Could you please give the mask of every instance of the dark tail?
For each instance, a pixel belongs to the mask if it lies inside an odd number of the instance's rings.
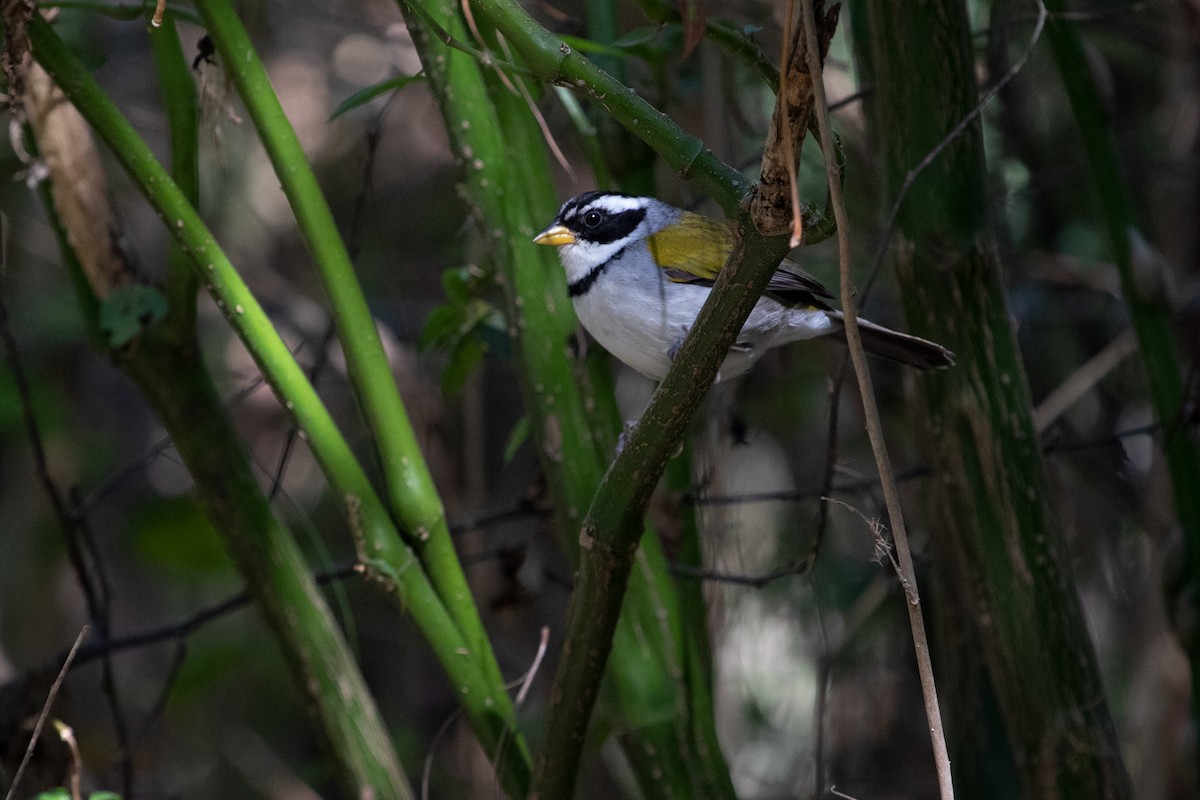
[[[955,358],[953,353],[937,343],[907,334],[895,331],[860,318],[859,323],[864,348],[868,353],[924,370],[943,369],[954,365]],[[829,316],[836,321],[844,324],[842,312],[830,311]],[[845,329],[840,329],[832,335],[845,342]]]

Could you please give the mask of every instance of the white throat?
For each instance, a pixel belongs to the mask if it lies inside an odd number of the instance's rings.
[[[559,247],[559,257],[567,277],[568,285],[576,284],[586,278],[593,270],[606,264],[629,243],[626,239],[621,241],[605,244],[596,244],[581,241]]]

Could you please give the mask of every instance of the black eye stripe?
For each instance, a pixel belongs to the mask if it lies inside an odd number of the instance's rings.
[[[646,209],[635,207],[616,210],[608,208],[602,199],[606,197],[629,197],[618,193],[600,192],[588,192],[570,200],[560,211],[559,221],[582,241],[593,244],[609,244],[624,238],[633,232],[646,216]]]
[[[597,224],[584,224],[582,213],[565,220],[564,224],[581,239],[587,242],[597,244],[608,244],[627,237],[635,230],[645,217],[646,213],[645,209],[638,208],[614,212],[601,211],[601,217]]]

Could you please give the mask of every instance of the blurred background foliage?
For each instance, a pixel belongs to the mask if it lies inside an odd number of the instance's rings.
[[[284,107],[317,171],[384,335],[392,369],[437,483],[505,676],[519,676],[531,663],[543,624],[560,634],[571,570],[547,529],[534,454],[520,444],[523,410],[502,322],[480,277],[487,255],[466,231],[457,173],[434,99],[422,81],[329,117],[354,92],[421,69],[395,3],[258,1],[240,7]],[[752,578],[787,567],[808,553],[823,512],[829,526],[813,573],[770,581],[706,580],[716,675],[718,732],[741,798],[809,797],[819,777],[858,798],[932,797],[935,789],[902,599],[861,518],[839,504],[821,510],[833,381],[841,369],[841,348],[816,342],[775,351],[740,386],[723,389],[701,424],[691,491],[663,495],[651,511],[668,540],[682,513],[700,510],[708,567],[728,578]],[[86,518],[94,552],[112,589],[112,634],[121,637],[177,624],[239,592],[238,577],[190,492],[190,480],[133,384],[90,347],[78,303],[43,207],[25,180],[0,182],[8,261],[0,282],[53,479]],[[1067,539],[1137,798],[1196,797],[1196,728],[1190,720],[1188,663],[1169,629],[1162,588],[1176,576],[1181,546],[1142,370],[1129,357],[1091,378],[1088,390],[1042,431],[1057,518]],[[93,788],[122,788],[122,759],[129,758],[138,797],[306,797],[335,791],[298,696],[256,611],[242,607],[158,642],[122,650],[113,660],[118,699],[131,750],[121,753],[97,659],[73,669],[59,713],[74,726]],[[1046,43],[1038,42],[1025,68],[983,113],[995,224],[1035,407],[1129,326],[1073,117]],[[1142,227],[1173,281],[1176,331],[1195,402],[1200,335],[1200,7],[1194,2],[1093,2],[1073,7],[1105,98]],[[195,56],[202,111],[201,210],[340,420],[357,419],[322,293],[271,166],[217,64],[199,58],[200,28],[180,23],[185,52]],[[58,522],[38,480],[12,369],[0,371],[0,679],[36,705],[45,686],[21,680],[55,662],[88,618]],[[411,778],[428,769],[431,797],[494,797],[487,757],[453,716],[458,704],[423,642],[378,595],[349,577],[326,588]],[[653,26],[634,4],[619,5],[617,41],[603,53],[641,93],[730,162],[753,172],[774,98],[747,66],[707,39],[684,58],[681,28]],[[329,570],[354,558],[343,518],[302,441],[289,446],[289,421],[209,299],[201,297],[199,328],[206,356],[266,486],[284,466],[275,503],[313,562]],[[61,10],[56,25],[150,144],[165,156],[165,123],[143,19],[114,20],[81,3]],[[865,282],[886,208],[862,110],[872,91],[857,81],[845,16],[832,46],[825,78],[843,145],[858,279]],[[1035,15],[1030,3],[970,0],[980,86],[991,85],[1024,51]],[[837,401],[836,496],[871,518],[883,513],[855,397],[849,389]],[[875,372],[895,461],[902,472],[919,552],[922,456],[905,408],[907,373],[878,363]],[[127,244],[149,276],[163,280],[167,238],[158,220],[117,168],[108,172]],[[578,178],[554,168],[563,199],[596,184],[567,109],[548,90],[539,105]],[[740,1],[709,9],[776,53],[783,5]],[[605,745],[588,763],[583,797],[636,796],[621,751]],[[551,30],[586,37],[584,3],[530,4]],[[659,166],[651,180],[663,199],[716,214],[696,190]],[[877,322],[905,328],[885,272],[863,312]],[[837,285],[832,242],[804,249],[803,264],[829,285]],[[636,416],[651,387],[618,367],[618,391],[627,416]],[[801,170],[802,195],[824,197],[819,152],[809,146]],[[536,690],[518,716],[535,734],[545,700]],[[607,154],[618,177],[642,156],[635,148]],[[20,179],[27,168],[4,143],[2,173]],[[1170,435],[1195,435],[1193,411]]]

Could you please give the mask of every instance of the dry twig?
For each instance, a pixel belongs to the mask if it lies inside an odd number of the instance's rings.
[[[838,166],[835,159],[825,158],[830,195],[837,223],[841,299],[846,322],[846,338],[859,387],[867,430],[878,467],[903,581],[907,581],[908,609],[930,730],[942,800],[950,800],[954,796],[949,759],[915,576],[914,568],[897,487],[886,446],[857,320],[857,300],[851,277],[848,225]],[[818,44],[817,23],[813,0],[801,0],[801,24],[807,44],[805,49],[813,86],[816,117],[825,153],[833,153],[833,138],[824,89],[822,67]]]

